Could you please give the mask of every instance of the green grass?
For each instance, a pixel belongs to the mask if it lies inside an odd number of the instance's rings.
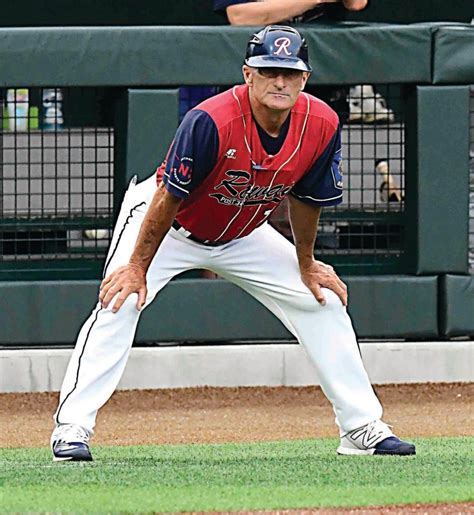
[[[261,509],[372,505],[421,502],[425,503],[465,501],[474,500],[474,467],[473,456],[474,438],[434,438],[416,440],[418,453],[417,457],[342,457],[335,454],[337,442],[333,439],[247,444],[156,446],[93,448],[95,461],[91,463],[52,463],[49,449],[0,449],[0,511],[75,511],[128,511],[132,512]]]

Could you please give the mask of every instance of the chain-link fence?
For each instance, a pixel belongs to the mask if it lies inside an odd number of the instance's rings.
[[[345,122],[342,129],[344,185],[344,202],[338,206],[324,209],[317,240],[317,255],[322,256],[331,256],[331,260],[350,266],[350,271],[386,271],[395,266],[403,253],[404,228],[400,218],[404,210],[405,142],[403,89],[395,85],[374,87],[365,85],[350,88],[344,102],[334,105],[341,120]],[[282,206],[273,216],[272,223],[287,236],[291,238],[286,206]]]
[[[1,116],[2,161],[0,171],[0,250],[3,274],[47,261],[59,267],[81,260],[96,263],[99,270],[109,242],[113,208],[114,135],[112,119],[113,91],[100,88],[14,88],[3,91],[4,106]],[[403,88],[394,85],[373,87],[365,85],[348,88],[334,106],[343,122],[342,134],[344,159],[345,191],[344,201],[340,206],[324,209],[317,242],[317,255],[331,256],[330,260],[349,266],[351,271],[386,271],[395,266],[403,252],[404,225],[400,222],[404,207],[404,109]],[[216,93],[215,88],[188,87],[180,90],[180,116],[205,97]],[[271,222],[287,237],[291,237],[286,205],[282,205],[273,215]]]
[[[52,260],[56,263],[74,260],[100,260],[104,257],[108,243],[112,220],[113,196],[112,198],[114,133],[111,127],[99,126],[99,97],[104,93],[92,88],[49,88],[37,89],[11,88],[4,92],[4,106],[1,117],[0,217],[0,253],[2,257],[2,271],[11,274],[14,269],[21,269],[21,264]]]

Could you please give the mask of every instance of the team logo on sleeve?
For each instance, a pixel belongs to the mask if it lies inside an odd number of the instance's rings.
[[[179,160],[179,164],[175,161],[176,165],[171,169],[171,173],[176,182],[181,186],[185,186],[190,184],[192,177],[192,171],[193,159],[190,157],[183,157]]]
[[[341,189],[343,188],[343,177],[342,158],[341,151],[338,151],[332,163],[331,170],[332,171],[334,184],[336,188]]]

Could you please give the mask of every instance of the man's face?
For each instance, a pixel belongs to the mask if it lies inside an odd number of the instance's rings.
[[[251,94],[253,99],[269,109],[277,111],[282,111],[291,109],[296,102],[299,94],[303,89],[309,77],[309,73],[292,69],[276,68],[254,68],[244,65],[243,70],[244,79],[251,89]]]

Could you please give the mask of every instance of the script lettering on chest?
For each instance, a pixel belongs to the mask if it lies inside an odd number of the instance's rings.
[[[293,186],[281,183],[272,185],[268,184],[251,184],[252,175],[248,172],[244,170],[231,170],[225,171],[225,178],[215,186],[214,191],[209,196],[216,199],[219,203],[227,205],[243,206],[252,206],[264,204],[268,204],[274,202],[278,203],[285,198]],[[265,177],[271,178],[271,174],[266,174]]]

